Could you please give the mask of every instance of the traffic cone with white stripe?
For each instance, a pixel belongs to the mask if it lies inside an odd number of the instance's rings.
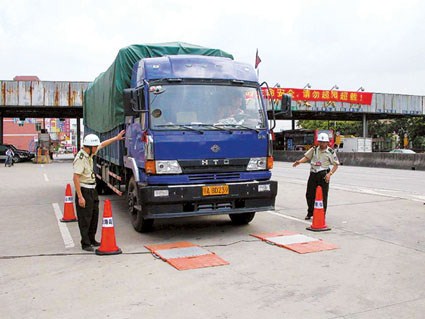
[[[315,200],[312,223],[310,227],[309,227],[305,229],[318,232],[321,231],[327,231],[331,230],[331,229],[327,227],[325,220],[325,213],[323,203],[323,195],[322,188],[321,186],[317,186],[316,191]]]
[[[64,212],[63,217],[60,222],[76,222],[77,220],[76,216],[75,215],[73,199],[71,188],[70,184],[67,184],[65,193],[64,206]]]
[[[121,249],[116,245],[115,233],[114,228],[110,200],[105,200],[104,204],[104,208],[102,226],[101,246],[94,252],[98,255],[113,255],[122,253]]]

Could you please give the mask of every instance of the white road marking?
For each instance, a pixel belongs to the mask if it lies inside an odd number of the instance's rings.
[[[335,189],[351,192],[361,193],[365,194],[382,196],[387,197],[399,199],[403,199],[421,202],[425,201],[425,196],[418,194],[407,193],[403,191],[399,190],[395,190],[379,188],[370,188],[355,186],[346,186],[335,184],[337,185],[331,186]]]
[[[59,229],[63,239],[65,246],[65,248],[71,248],[75,247],[75,245],[68,229],[66,223],[63,223],[60,221],[62,217],[62,213],[58,203],[52,203],[53,208],[58,222]]]
[[[44,173],[43,176],[44,176],[44,180],[47,182],[49,182],[49,180],[47,176],[48,175]]]
[[[265,211],[268,213],[284,218],[295,221],[308,225],[312,224],[311,223],[311,222],[306,221],[302,220],[299,219],[294,217],[279,213],[272,211]]]
[[[425,196],[419,193],[408,193],[402,190],[396,190],[380,188],[364,187],[353,185],[346,185],[334,183],[330,185],[331,189],[335,189],[345,191],[365,194],[381,196],[399,199],[403,199],[421,202],[425,202]],[[307,184],[307,181],[303,181],[296,179],[289,179],[289,178],[284,181],[296,184],[305,185]]]

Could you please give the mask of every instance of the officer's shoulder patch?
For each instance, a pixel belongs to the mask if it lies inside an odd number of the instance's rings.
[[[81,151],[80,151],[76,154],[75,159],[83,159],[84,157],[84,153]]]
[[[334,152],[335,152],[332,148],[328,147],[329,152],[332,154],[334,154]]]

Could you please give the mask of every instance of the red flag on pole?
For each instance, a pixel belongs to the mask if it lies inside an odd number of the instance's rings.
[[[258,66],[261,62],[261,60],[258,54],[258,48],[256,51],[255,65],[255,69],[257,69]]]

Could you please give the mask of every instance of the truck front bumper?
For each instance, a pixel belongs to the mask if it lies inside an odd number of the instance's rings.
[[[145,186],[141,184],[138,185],[139,197],[142,213],[145,219],[149,219],[182,217],[206,215],[233,214],[274,210],[275,200],[277,193],[277,181],[258,181],[235,183],[225,183],[228,187],[228,194],[220,195],[203,195],[203,188],[217,185],[187,185],[165,186]]]

